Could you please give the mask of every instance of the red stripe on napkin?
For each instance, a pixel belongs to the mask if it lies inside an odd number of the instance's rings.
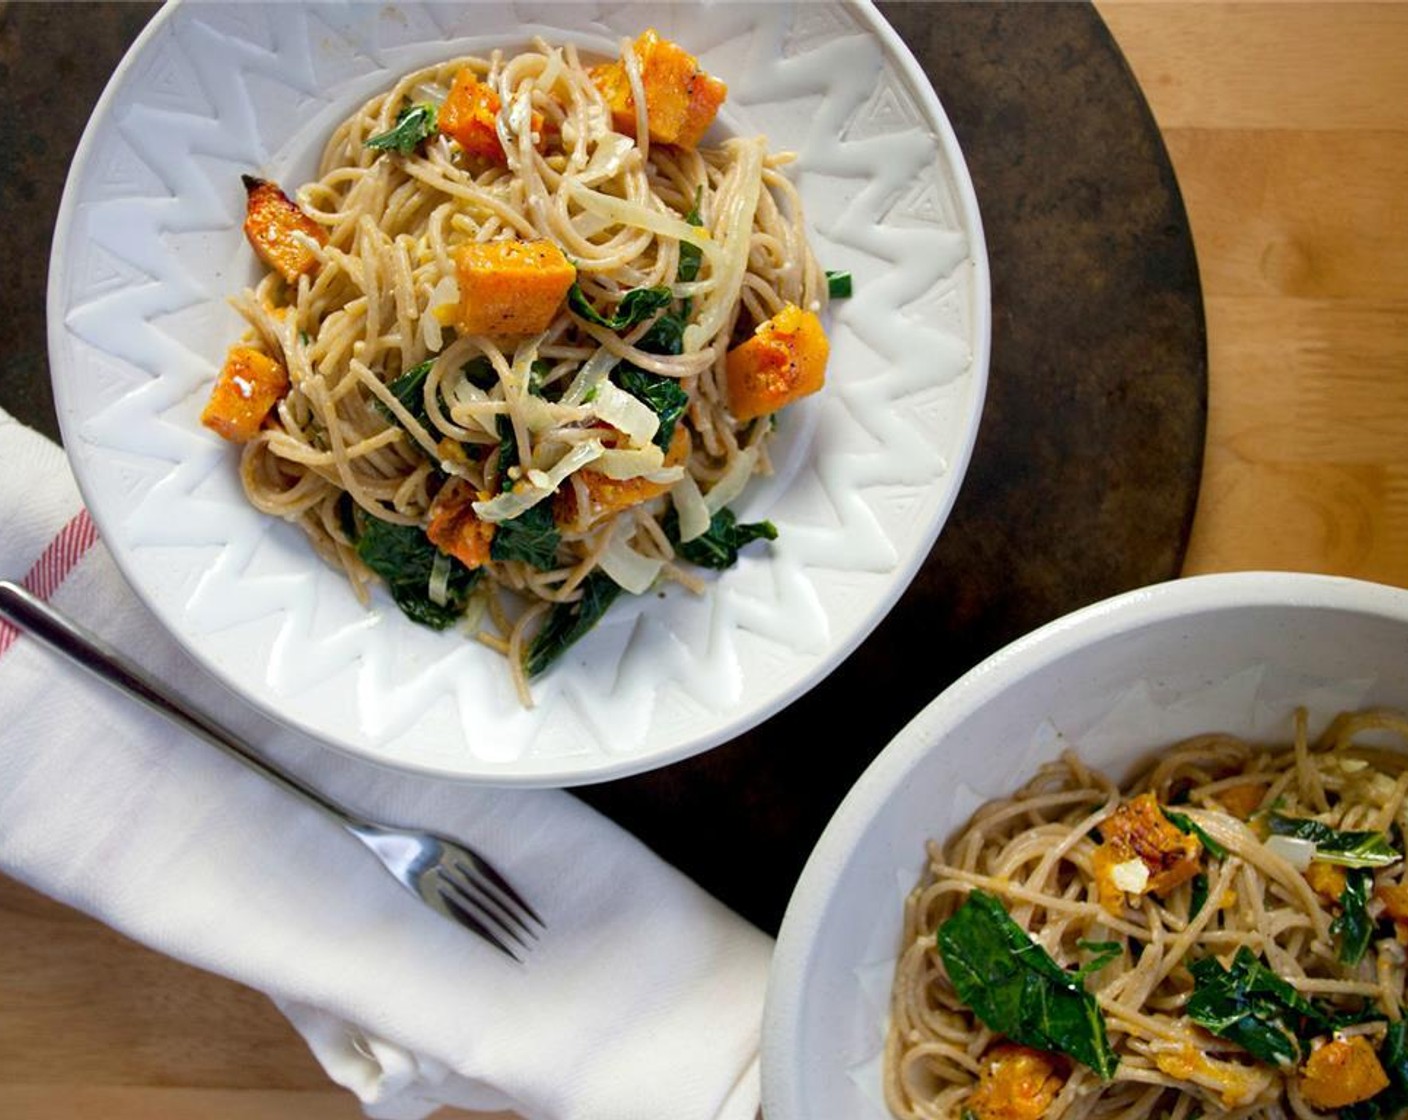
[[[25,589],[42,600],[48,600],[59,587],[86,553],[98,540],[97,529],[86,509],[81,509],[57,534],[20,582]],[[20,632],[9,623],[0,619],[0,655],[4,654]]]

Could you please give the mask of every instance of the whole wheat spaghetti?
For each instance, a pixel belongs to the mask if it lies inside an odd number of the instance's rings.
[[[710,148],[692,143],[724,90],[673,45],[647,32],[613,62],[590,65],[573,49],[537,41],[523,53],[457,58],[406,75],[343,121],[325,146],[317,176],[289,198],[251,179],[249,236],[286,251],[259,283],[234,301],[250,330],[216,387],[238,406],[260,396],[266,363],[287,375],[253,430],[233,435],[227,416],[223,433],[245,441],[240,477],[256,508],[300,524],[322,556],[343,569],[364,600],[378,578],[416,621],[460,627],[506,653],[525,703],[528,677],[589,627],[621,589],[640,594],[664,579],[703,588],[689,562],[723,568],[749,540],[774,535],[769,524],[737,525],[727,508],[754,474],[771,470],[766,447],[778,407],[819,385],[827,344],[815,315],[826,307],[828,283],[808,247],[798,193],[761,137],[735,137]],[[757,350],[770,348],[797,383],[756,402]],[[468,246],[508,246],[517,252],[475,272]],[[504,305],[486,327],[473,283]],[[548,313],[528,330],[522,326],[546,297]],[[682,64],[687,78],[679,89],[667,88]]]
[[[1408,1105],[1408,1045],[1403,1017],[1408,908],[1402,845],[1408,821],[1408,718],[1397,712],[1368,711],[1339,715],[1317,743],[1307,742],[1304,713],[1297,713],[1293,743],[1273,746],[1210,734],[1165,749],[1153,767],[1124,791],[1069,753],[1044,768],[1012,797],[989,803],[942,845],[931,841],[927,871],[905,904],[903,949],[894,980],[884,1071],[886,1100],[895,1117],[912,1118],[1243,1117],[1393,1116]]]

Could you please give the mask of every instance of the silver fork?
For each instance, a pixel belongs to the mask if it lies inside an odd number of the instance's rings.
[[[491,863],[459,842],[432,832],[387,826],[363,818],[260,757],[254,749],[184,701],[102,640],[13,582],[0,579],[0,614],[105,682],[135,698],[205,742],[220,749],[325,814],[363,842],[402,885],[437,912],[472,931],[519,962],[546,924]]]

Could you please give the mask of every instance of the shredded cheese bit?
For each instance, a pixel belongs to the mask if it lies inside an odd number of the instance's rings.
[[[1129,893],[1142,894],[1147,887],[1149,880],[1149,869],[1142,859],[1134,858],[1113,866],[1111,870],[1112,881],[1120,889]]]

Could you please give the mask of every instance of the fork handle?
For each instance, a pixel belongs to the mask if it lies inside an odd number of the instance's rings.
[[[205,742],[221,750],[294,795],[313,805],[344,827],[363,823],[360,818],[329,798],[261,758],[252,747],[208,718],[103,640],[11,581],[0,579],[0,615],[111,686],[131,696]]]

